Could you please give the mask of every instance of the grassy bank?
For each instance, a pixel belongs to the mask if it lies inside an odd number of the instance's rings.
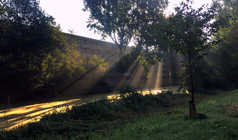
[[[120,100],[101,100],[80,106],[75,106],[71,109],[67,109],[66,112],[56,112],[50,115],[45,116],[38,122],[29,124],[10,131],[0,131],[0,139],[34,139],[38,140],[49,139],[125,139],[197,139],[238,139],[238,134],[237,132],[238,128],[237,111],[234,111],[238,102],[238,90],[222,93],[215,96],[211,96],[205,101],[201,102],[198,106],[198,111],[207,115],[209,119],[201,120],[185,120],[184,116],[187,112],[187,108],[183,106],[187,103],[188,95],[186,94],[180,94],[174,95],[169,92],[158,95],[148,95],[144,96],[134,93],[122,95]]]
[[[93,139],[113,139],[130,140],[134,139],[141,140],[154,140],[158,139],[179,140],[206,140],[210,139],[219,140],[237,140],[238,138],[238,89],[233,91],[225,92],[215,96],[209,97],[211,98],[198,104],[197,107],[198,111],[207,115],[209,118],[202,120],[186,120],[182,117],[187,113],[187,108],[183,107],[177,109],[171,114],[165,114],[151,117],[147,117],[143,119],[139,120],[134,123],[127,124],[124,128],[115,130],[110,134],[105,136],[99,135],[94,135]]]

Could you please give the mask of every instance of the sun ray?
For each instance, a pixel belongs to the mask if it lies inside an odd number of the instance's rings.
[[[132,76],[138,69],[139,68],[139,64],[138,61],[134,61],[128,69],[122,76],[122,77],[119,78],[119,81],[115,87],[116,87],[116,89],[120,88],[122,85],[129,84],[130,80],[131,82]]]
[[[162,62],[160,62],[156,64],[158,69],[157,70],[156,78],[155,85],[154,89],[159,89],[161,87],[162,81],[162,71],[163,67],[161,66],[163,66]]]
[[[105,59],[105,62],[108,63],[107,70],[103,71],[100,71],[99,69],[99,65],[96,66],[87,71],[80,76],[68,85],[64,87],[65,88],[61,90],[60,93],[63,96],[76,96],[88,93],[101,79],[102,78],[117,64],[122,57],[119,56],[115,54],[110,54],[112,55],[107,55]]]
[[[131,74],[132,79],[131,77],[130,84],[131,86],[139,88],[137,87],[139,87],[141,82],[143,81],[141,80],[144,73],[144,69],[142,65],[139,65],[138,68],[132,76]]]
[[[146,80],[145,89],[147,89],[151,88],[152,80],[152,78],[154,71],[155,66],[153,64],[152,67],[151,65],[149,69],[150,77]]]

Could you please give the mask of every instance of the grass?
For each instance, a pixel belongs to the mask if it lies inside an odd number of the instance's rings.
[[[98,134],[94,134],[93,139],[121,140],[131,140],[135,139],[140,140],[162,140],[206,140],[210,139],[217,140],[238,140],[238,118],[228,110],[226,110],[226,107],[238,104],[238,89],[233,91],[225,92],[221,94],[214,96],[210,97],[208,100],[204,101],[197,105],[197,110],[201,113],[208,115],[208,119],[200,120],[185,120],[184,116],[187,112],[187,108],[183,107],[177,109],[171,114],[167,115],[165,114],[151,117],[147,117],[139,120],[134,123],[128,123],[124,128],[115,130],[110,134],[105,136]]]
[[[215,96],[210,96],[204,101],[200,102],[197,106],[198,111],[207,115],[209,119],[199,120],[185,120],[183,115],[187,114],[187,107],[181,107],[186,104],[188,95],[184,94],[178,95],[169,94],[153,95],[148,95],[144,96],[135,93],[126,95],[123,95],[121,100],[101,100],[80,106],[75,106],[71,109],[67,109],[65,113],[59,112],[54,112],[53,114],[44,116],[39,122],[29,124],[10,131],[0,131],[0,139],[16,140],[20,139],[31,140],[58,139],[62,140],[67,139],[89,139],[130,140],[137,139],[141,140],[154,139],[167,139],[171,140],[175,139],[188,140],[205,139],[226,140],[238,139],[238,125],[237,112],[232,110],[234,105],[238,104],[238,90],[221,93]]]

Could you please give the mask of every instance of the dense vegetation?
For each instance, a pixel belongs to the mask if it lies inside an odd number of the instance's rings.
[[[212,48],[211,55],[212,55],[210,60],[213,62],[212,65],[218,76],[222,84],[220,85],[224,88],[236,88],[238,85],[238,78],[237,80],[238,74],[237,70],[238,66],[237,64],[238,62],[238,56],[237,54],[238,50],[237,43],[238,35],[237,37],[238,25],[238,1],[236,0],[232,1],[224,0],[224,5],[220,8],[218,12],[219,12],[217,19],[219,22],[218,32],[215,38],[219,43]]]
[[[104,60],[99,58],[96,56],[87,60],[79,52],[76,39],[71,36],[64,34],[60,31],[60,27],[55,24],[53,17],[46,15],[41,9],[36,0],[12,0],[10,1],[1,1],[0,22],[0,65],[0,72],[2,73],[0,76],[0,100],[1,104],[10,104],[20,100],[31,100],[36,98],[53,97],[62,88],[87,70],[91,67],[94,67],[100,63],[104,63]],[[106,71],[102,67],[99,71]]]
[[[158,17],[157,13],[161,14],[163,9],[167,6],[168,2],[167,0],[152,0],[148,1],[140,0],[120,0],[116,1],[112,0],[96,0],[98,1],[90,0],[84,0],[85,11],[90,11],[90,16],[88,22],[88,26],[89,28],[99,32],[104,38],[108,36],[111,38],[120,50],[122,52],[124,52],[126,48],[135,36],[139,43],[136,46],[141,47],[143,40],[141,33],[147,29],[147,24],[151,24]]]

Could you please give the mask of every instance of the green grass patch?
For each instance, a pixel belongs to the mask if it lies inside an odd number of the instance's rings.
[[[151,117],[147,117],[139,120],[134,123],[127,124],[124,128],[115,130],[110,134],[106,136],[103,136],[99,134],[94,135],[92,139],[102,139],[115,140],[113,139],[122,140],[131,140],[135,139],[140,140],[176,140],[206,140],[210,139],[219,140],[238,140],[238,119],[234,116],[229,115],[229,110],[225,109],[229,106],[236,105],[238,104],[238,89],[233,91],[225,92],[215,96],[210,96],[206,101],[202,101],[197,107],[198,112],[206,114],[208,117],[208,119],[200,120],[185,120],[184,116],[187,112],[187,108],[182,107],[174,111],[174,113],[167,115],[165,114]]]

